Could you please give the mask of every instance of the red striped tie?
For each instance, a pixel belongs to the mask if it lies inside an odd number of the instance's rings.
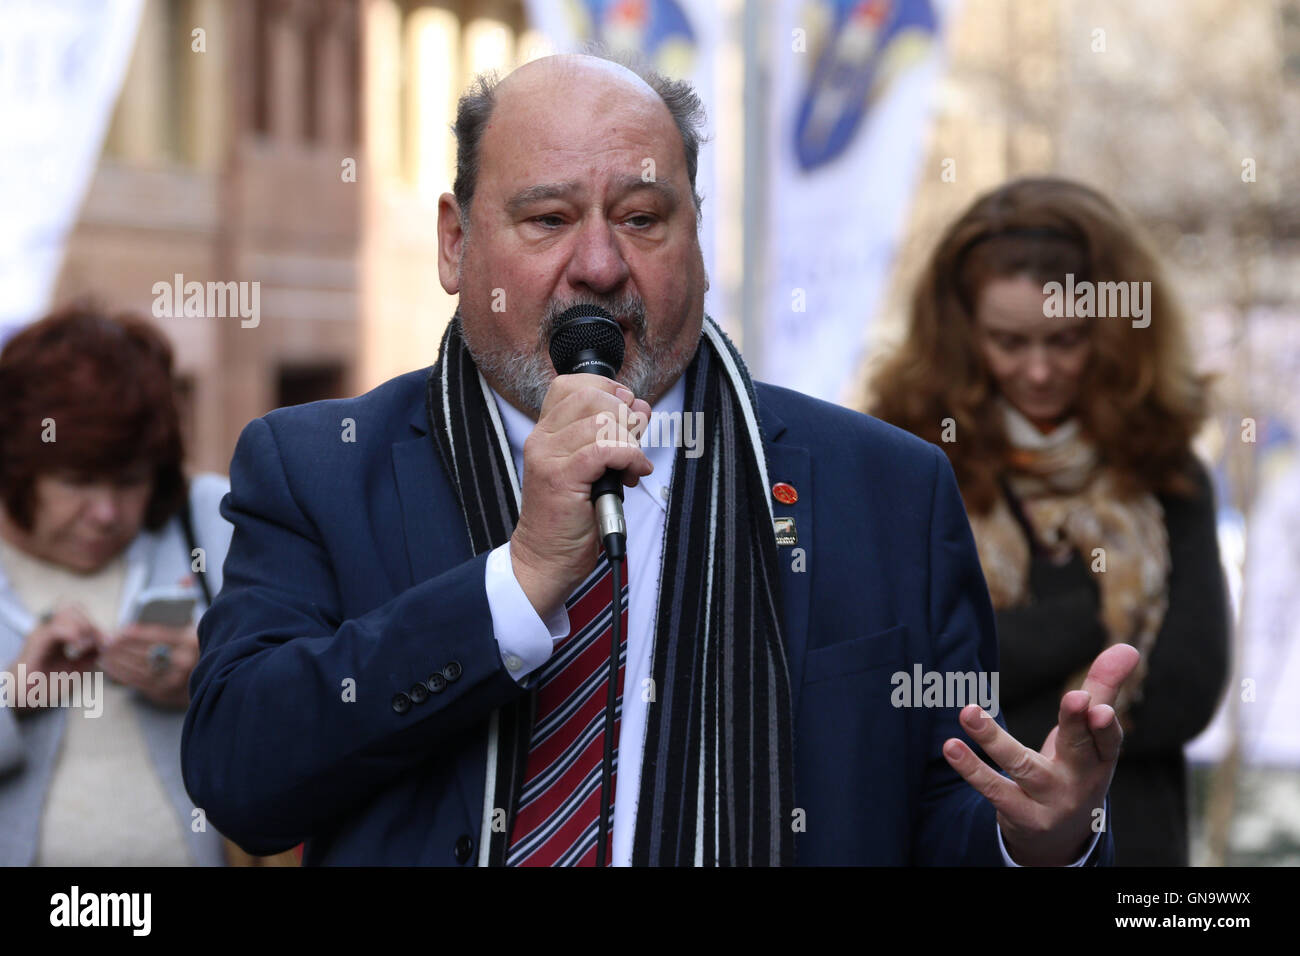
[[[537,703],[523,785],[507,854],[507,866],[594,866],[596,856],[612,615],[612,574],[602,553],[597,568],[566,602],[570,623],[570,635],[558,644],[552,657],[538,670]],[[612,815],[617,776],[617,747],[626,661],[628,589],[627,561],[622,562],[621,633],[610,802],[607,812]],[[612,862],[612,824],[606,858]]]

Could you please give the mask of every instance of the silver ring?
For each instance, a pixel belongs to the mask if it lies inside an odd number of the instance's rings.
[[[170,645],[161,643],[150,646],[148,654],[149,660],[154,671],[158,673],[164,672],[170,668],[172,651]]]

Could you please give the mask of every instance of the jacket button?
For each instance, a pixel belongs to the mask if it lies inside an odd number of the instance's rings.
[[[449,682],[454,682],[462,675],[462,667],[458,661],[453,661],[444,666],[441,673],[444,678]]]
[[[458,863],[464,864],[468,862],[471,857],[473,849],[473,841],[468,834],[462,834],[456,841],[454,848],[454,857]]]
[[[408,695],[413,703],[418,704],[423,703],[429,696],[428,691],[423,683],[417,683],[408,690]]]
[[[391,701],[392,709],[399,714],[405,714],[411,708],[411,699],[404,693],[399,692],[395,694]]]
[[[427,679],[426,684],[428,691],[433,694],[441,693],[447,687],[447,679],[440,673],[435,672]]]

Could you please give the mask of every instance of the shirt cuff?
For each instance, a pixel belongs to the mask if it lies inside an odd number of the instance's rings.
[[[1094,833],[1093,838],[1083,855],[1076,861],[1067,865],[1069,867],[1081,867],[1095,850],[1103,831],[1099,830]],[[1016,863],[1010,856],[1003,840],[1000,825],[996,825],[999,848],[1005,863],[1011,867],[1021,868],[1020,864]],[[1104,808],[1103,821],[1109,821],[1108,806]]]
[[[521,685],[525,685],[525,678],[550,658],[556,642],[569,636],[570,624],[567,609],[563,604],[548,620],[543,621],[528,599],[514,574],[510,554],[510,541],[489,553],[485,573],[485,587],[494,631],[503,663],[508,673]]]

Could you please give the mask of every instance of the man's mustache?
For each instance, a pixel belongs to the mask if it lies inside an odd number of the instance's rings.
[[[616,297],[582,296],[559,301],[553,300],[548,306],[539,328],[539,342],[543,349],[549,346],[550,339],[561,316],[574,306],[597,306],[608,312],[613,319],[631,330],[636,341],[643,346],[646,340],[647,325],[644,301],[638,295],[624,295]]]

